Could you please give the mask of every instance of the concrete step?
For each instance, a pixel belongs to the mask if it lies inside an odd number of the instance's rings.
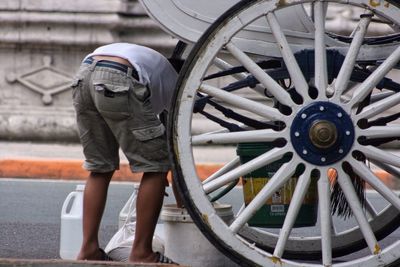
[[[92,261],[73,261],[50,259],[52,260],[40,260],[18,259],[0,259],[0,266],[9,267],[11,266],[16,267],[86,267],[84,266],[93,267],[111,266],[126,267],[169,267],[177,266],[179,265],[171,264],[146,263],[130,263],[114,262]]]

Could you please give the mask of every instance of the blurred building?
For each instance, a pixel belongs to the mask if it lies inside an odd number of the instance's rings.
[[[132,42],[149,46],[166,54],[170,53],[176,41],[166,34],[146,15],[138,1],[134,0],[97,0],[93,1],[79,0],[62,1],[58,0],[8,0],[0,2],[0,56],[1,60],[0,69],[0,140],[10,140],[77,141],[77,134],[69,84],[83,57],[97,46],[113,42]]]

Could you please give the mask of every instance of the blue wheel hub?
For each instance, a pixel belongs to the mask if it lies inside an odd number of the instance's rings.
[[[342,159],[350,150],[354,141],[354,127],[351,119],[347,113],[338,105],[328,102],[315,102],[300,110],[294,119],[291,126],[291,138],[292,144],[297,153],[306,161],[315,165],[324,166],[332,164]]]

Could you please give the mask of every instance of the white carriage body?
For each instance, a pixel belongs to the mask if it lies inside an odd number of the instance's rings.
[[[151,18],[158,23],[163,30],[171,35],[188,44],[195,44],[200,37],[218,18],[222,14],[235,4],[240,0],[196,1],[198,0],[139,0],[146,11]],[[314,24],[303,5],[294,5],[280,10],[276,12],[277,18],[294,53],[314,46],[314,35],[315,29]],[[243,51],[257,55],[271,57],[281,57],[281,54],[265,18],[263,17],[246,26],[242,31],[235,36],[235,43]],[[374,58],[386,58],[388,54],[394,50],[394,47],[388,47],[387,50],[379,48],[371,50],[372,48],[360,53],[358,57],[359,60],[368,60],[372,54]],[[325,42],[328,47],[333,47],[344,55],[347,52],[348,44],[326,35]],[[384,33],[380,28],[377,32]]]
[[[239,1],[239,0],[198,1],[196,0],[140,0],[147,13],[156,21],[157,21],[164,30],[173,36],[187,43],[195,43],[210,25],[222,14]],[[314,38],[312,34],[314,27],[303,7],[295,6],[278,12],[278,18],[282,27],[290,37],[291,43],[306,43]],[[264,41],[275,43],[274,39],[267,25],[265,20],[257,20],[244,30],[241,36],[248,39],[260,39],[256,37],[261,34]]]

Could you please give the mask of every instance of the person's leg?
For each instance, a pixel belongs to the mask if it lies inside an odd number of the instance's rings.
[[[99,173],[91,172],[86,183],[85,187],[83,205],[83,241],[82,246],[77,258],[79,260],[101,260],[101,254],[99,246],[98,234],[101,221],[106,202],[108,189],[113,173],[113,172]]]
[[[166,183],[167,172],[145,172],[143,175],[139,189],[137,199],[137,217],[135,234],[135,238],[130,256],[129,257],[129,261],[134,262],[157,262],[157,256],[152,249],[152,242],[155,229],[163,201]]]
[[[85,157],[84,168],[91,172],[86,183],[84,195],[83,220],[83,242],[79,253],[76,259],[81,260],[85,259],[90,260],[100,259],[101,253],[99,248],[98,235],[99,228],[105,205],[107,196],[108,186],[114,171],[119,168],[119,145],[104,115],[110,113],[117,114],[120,109],[119,103],[110,102],[111,98],[107,98],[102,91],[97,90],[96,85],[92,83],[93,79],[104,81],[108,79],[113,71],[105,71],[104,68],[96,68],[97,61],[90,64],[83,63],[76,76],[73,87],[73,102],[76,112],[77,126],[81,143]],[[100,112],[102,110],[112,111],[104,114]],[[118,80],[111,77],[110,81]]]

